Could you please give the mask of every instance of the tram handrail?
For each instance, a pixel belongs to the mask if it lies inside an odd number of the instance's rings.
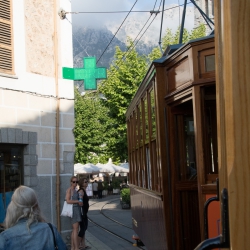
[[[207,239],[200,243],[194,250],[207,250],[217,248],[229,248],[230,246],[229,226],[229,221],[228,202],[228,193],[226,188],[224,188],[221,193],[221,217],[222,229],[222,233],[218,236],[214,238]]]

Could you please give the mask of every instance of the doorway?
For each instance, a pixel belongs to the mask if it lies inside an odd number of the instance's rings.
[[[171,162],[171,170],[173,178],[172,178],[174,212],[175,223],[176,227],[175,231],[176,237],[177,249],[188,250],[194,249],[200,241],[200,237],[199,202],[198,196],[197,173],[196,152],[194,120],[192,99],[186,100],[188,101],[178,103],[170,108],[171,123],[170,128],[171,128],[170,137],[170,149],[172,153]]]
[[[15,144],[0,144],[0,223],[2,223],[5,217],[6,211],[11,199],[13,193],[16,188],[23,184],[23,146]]]

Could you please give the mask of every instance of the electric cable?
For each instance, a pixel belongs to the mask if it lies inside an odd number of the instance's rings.
[[[127,55],[128,57],[132,51],[138,43],[142,37],[146,32],[151,25],[155,18],[156,18],[157,14],[156,12],[156,14],[152,21],[151,22],[140,37],[136,42],[135,44],[135,41],[136,39],[141,32],[142,32],[143,28],[144,28],[151,17],[152,15],[150,17],[146,22],[142,29],[140,31],[137,36],[132,43],[123,56],[116,64],[117,65],[113,65],[114,68],[112,69],[116,70],[114,69],[118,70],[121,62],[122,62],[123,59],[126,59]],[[159,6],[159,10],[161,5],[162,0],[161,1]],[[131,51],[130,49],[131,47]]]
[[[101,58],[108,48],[109,46],[112,42],[116,35],[127,18],[130,13],[133,12],[138,12],[136,11],[132,11],[132,10],[134,6],[138,0],[136,0],[136,1],[127,15],[118,29],[107,46],[106,47],[105,49],[97,61],[97,63],[99,62]],[[128,11],[123,11],[117,12],[118,11],[114,12],[65,12],[68,13],[74,14],[83,13],[115,13],[126,12]],[[176,8],[180,8],[178,7],[185,5],[183,4],[181,5],[179,5],[165,9],[164,11],[163,9],[164,12],[168,10],[170,10]],[[160,5],[159,7],[158,12],[163,12],[159,10],[160,9]],[[151,12],[149,11],[140,11],[143,12]],[[154,7],[154,9],[157,2],[157,0],[156,1]],[[81,43],[77,40],[79,44]],[[191,2],[186,3],[188,4]],[[67,20],[71,23],[68,19]],[[162,0],[161,1],[162,3]]]
[[[101,58],[108,48],[109,46],[112,42],[118,32],[129,15],[131,13],[129,12],[126,16],[125,18],[118,29],[109,43],[106,47],[105,49],[97,61],[96,65],[98,63]],[[131,9],[132,12],[133,7],[134,7],[138,0],[136,0],[134,4]]]
[[[108,48],[108,47],[111,43],[115,36],[118,32],[121,27],[121,25],[113,37],[111,41],[105,49],[105,50],[99,58],[97,62],[98,63],[103,55],[106,51]],[[163,11],[164,12],[168,10],[174,9],[175,8],[179,8],[179,6],[174,6],[175,7],[171,7],[164,10]],[[160,5],[159,7],[158,12],[161,13],[159,12],[163,12],[159,10],[160,9]],[[192,3],[190,2],[186,3],[188,4]],[[180,6],[181,6],[185,5],[183,4],[181,5]],[[161,1],[162,3],[162,0]],[[160,4],[161,6],[161,3]],[[127,19],[127,16],[126,17]]]
[[[137,38],[140,34],[148,22],[152,16],[152,13],[149,18],[148,18],[146,22],[141,29],[135,38],[132,43],[127,49],[125,53],[129,53],[130,48],[133,46]],[[123,57],[126,57],[126,54],[124,55],[123,56],[118,62],[118,63],[124,59],[126,59]],[[141,37],[139,38],[137,44],[141,38]],[[155,5],[157,1],[158,0],[156,0]],[[147,27],[146,31],[148,29]],[[133,49],[135,46],[132,48]],[[157,16],[157,13],[156,14]]]
[[[161,12],[162,11],[159,11],[161,4],[162,0],[161,0],[158,11],[153,19],[146,29],[140,37],[136,42],[137,43],[134,43],[136,39],[142,31],[144,27],[145,27],[152,15],[152,12],[151,15],[146,22],[136,37],[133,42],[127,50],[123,56],[116,64],[117,65],[112,65],[114,66],[113,70],[118,70],[120,65],[120,62],[127,57],[131,53],[133,48],[135,48],[138,43],[142,37],[151,25],[154,20],[155,19],[157,14]],[[108,47],[111,43],[115,36],[118,32],[124,22],[128,16],[128,14],[125,19],[115,34],[110,42],[107,46],[102,54],[99,58],[97,62],[99,62],[99,61],[103,55],[106,51]],[[164,6],[162,12],[164,12],[168,10],[176,8],[181,8],[179,7],[185,5],[184,4],[180,5],[168,8],[164,10]],[[157,2],[157,0],[156,0],[155,4],[153,9],[154,9]],[[137,1],[136,1],[132,8],[131,9],[133,8]],[[192,3],[190,2],[186,3],[188,4]],[[79,40],[78,42],[80,43]]]
[[[129,52],[129,50],[132,46],[133,44],[133,48],[132,49],[135,47],[145,33],[151,25],[154,20],[159,12],[159,11],[161,4],[162,0],[161,0],[158,11],[157,12],[156,14],[155,12],[155,16],[154,18],[144,32],[141,36],[137,41],[135,44],[136,39],[142,31],[151,17],[152,15],[150,16],[140,31],[134,40],[131,46],[127,49],[126,53],[130,53],[131,51]],[[122,56],[126,58],[126,54],[124,56]],[[122,60],[124,58],[120,59]],[[157,0],[156,1],[157,3]]]
[[[153,11],[154,11],[156,4],[158,0],[156,0],[155,5],[154,3]]]
[[[148,10],[138,11],[140,10],[136,11],[132,11],[133,10],[129,11],[113,11],[97,12],[92,11],[94,12],[66,12],[66,14],[110,14],[125,13],[129,13],[127,12],[132,13],[136,13],[145,12],[149,12]]]
[[[60,97],[53,95],[49,95],[41,94],[36,92],[21,90],[16,89],[12,89],[4,87],[0,87],[1,90],[5,90],[9,91],[18,92],[31,95],[45,98],[60,99],[71,100],[75,100],[75,98]]]
[[[161,26],[160,31],[159,44],[158,42],[161,51],[162,53],[163,56],[163,51],[161,45],[161,37],[162,29],[163,21],[164,11],[162,11]],[[165,0],[163,0],[163,5],[162,10],[164,10],[164,8]]]

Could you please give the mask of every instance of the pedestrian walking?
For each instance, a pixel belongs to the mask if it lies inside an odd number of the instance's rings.
[[[78,239],[79,223],[80,223],[82,219],[81,216],[81,212],[80,208],[83,204],[82,202],[78,200],[78,196],[77,187],[78,181],[76,176],[72,176],[70,180],[71,184],[71,186],[67,189],[66,193],[66,197],[65,199],[68,204],[73,204],[73,215],[71,221],[72,226],[71,241],[71,250],[79,250],[79,243]]]
[[[93,191],[93,198],[97,198],[98,196],[98,184],[96,180],[95,180],[93,184],[92,183]]]
[[[101,199],[102,198],[103,184],[101,180],[99,180],[98,185],[98,198]]]
[[[80,224],[80,230],[78,234],[79,240],[79,249],[88,249],[92,248],[90,246],[86,246],[85,241],[85,233],[87,229],[88,225],[88,218],[87,214],[89,209],[89,198],[87,194],[86,189],[88,185],[88,180],[85,178],[81,178],[79,181],[79,191],[78,189],[79,199],[83,199],[83,204],[81,213],[82,215],[82,221],[78,224]]]

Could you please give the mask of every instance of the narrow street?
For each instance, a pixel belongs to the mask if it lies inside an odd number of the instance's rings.
[[[105,197],[102,199],[90,199],[90,206],[88,214],[89,219],[89,223],[88,228],[86,235],[86,244],[94,249],[110,250],[125,249],[131,250],[142,249],[147,249],[145,248],[140,248],[132,245],[136,242],[132,238],[133,234],[136,234],[132,228],[132,217],[130,209],[122,209],[120,203],[120,195],[111,195]]]

